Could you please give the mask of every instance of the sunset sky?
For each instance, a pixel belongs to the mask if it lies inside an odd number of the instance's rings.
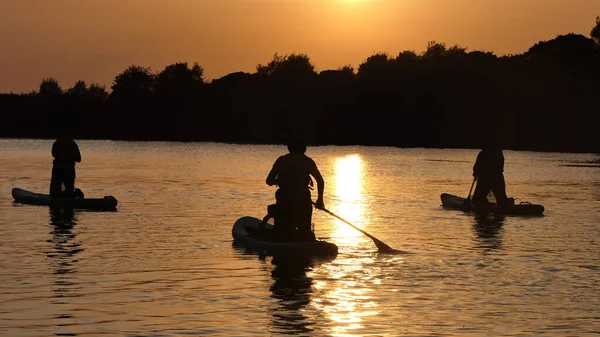
[[[536,42],[572,32],[588,36],[600,11],[600,0],[0,0],[0,92],[25,92],[37,89],[42,77],[55,77],[65,90],[80,79],[89,83],[97,82],[109,88],[115,76],[131,64],[151,67],[153,71],[159,71],[169,64],[177,62],[198,62],[205,70],[206,79],[210,80],[237,71],[254,72],[258,64],[269,62],[274,54],[306,53],[318,70],[335,69],[348,63],[355,67],[375,52],[387,52],[392,55],[404,50],[424,51],[428,41],[433,40],[451,45],[457,44],[472,50],[491,51],[499,55],[522,53]]]

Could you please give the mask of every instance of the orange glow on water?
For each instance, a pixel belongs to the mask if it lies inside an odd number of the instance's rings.
[[[365,215],[365,208],[363,200],[363,162],[359,155],[351,155],[349,156],[337,158],[335,162],[335,198],[339,201],[334,208],[334,211],[341,217],[357,226],[362,227],[366,220]],[[335,232],[336,236],[354,238],[350,241],[356,241],[356,239],[362,239],[362,234],[341,221],[336,220],[339,224]],[[352,242],[346,242],[348,245]]]

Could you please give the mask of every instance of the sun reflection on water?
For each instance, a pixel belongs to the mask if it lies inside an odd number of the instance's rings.
[[[363,191],[363,161],[359,155],[351,155],[343,157],[337,158],[334,163],[335,181],[335,204],[333,207],[333,211],[346,220],[359,227],[363,228],[366,221]],[[343,238],[345,245],[354,245],[364,238],[362,234],[341,221],[337,220],[337,226],[334,233],[336,237]]]
[[[377,315],[378,311],[377,304],[372,300],[373,285],[379,281],[379,276],[364,267],[372,262],[373,256],[359,256],[352,253],[353,257],[346,257],[343,261],[339,261],[334,265],[324,265],[330,275],[330,281],[322,281],[315,284],[315,289],[325,291],[324,295],[313,302],[316,307],[322,307],[333,324],[330,332],[332,336],[356,336],[355,331],[363,328],[365,317]],[[349,222],[360,228],[365,228],[368,224],[367,209],[363,189],[363,176],[364,164],[362,158],[357,154],[336,158],[334,164],[334,193],[332,211]],[[345,246],[352,251],[356,251],[358,246],[363,246],[368,239],[363,234],[339,220],[335,220],[334,236],[343,251]]]
[[[345,259],[341,264],[322,266],[331,272],[332,281],[317,281],[314,286],[317,291],[323,290],[325,295],[314,300],[313,305],[327,313],[327,317],[331,320],[330,336],[359,336],[354,332],[365,327],[363,322],[368,321],[367,317],[379,315],[378,305],[374,300],[373,295],[375,282],[381,276],[376,273],[366,272],[365,265],[373,261],[373,257],[358,257]],[[330,282],[334,283],[333,287]]]

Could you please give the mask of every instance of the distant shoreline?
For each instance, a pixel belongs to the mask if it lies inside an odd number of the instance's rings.
[[[600,46],[595,39],[570,33],[535,45],[522,55],[499,57],[491,53],[431,42],[421,55],[408,50],[393,56],[381,53],[370,56],[356,70],[348,66],[335,70],[316,71],[308,56],[303,54],[277,55],[267,65],[258,65],[255,73],[233,73],[207,83],[203,78],[203,69],[199,64],[175,63],[156,73],[145,67],[132,65],[116,76],[110,94],[102,86],[79,81],[71,88],[63,90],[55,79],[43,79],[39,91],[23,95],[0,94],[0,138],[53,138],[66,128],[75,138],[152,141],[191,141],[242,144],[284,144],[291,139],[301,139],[309,144],[329,145],[389,146],[403,148],[479,148],[492,140],[505,149],[568,153],[600,153],[598,118],[600,91]]]
[[[285,146],[285,143],[263,143],[241,142],[230,142],[203,140],[199,141],[195,140],[189,140],[185,141],[177,140],[162,140],[156,139],[152,140],[130,139],[114,139],[84,138],[75,138],[76,141],[84,140],[85,141],[105,141],[126,142],[153,143],[151,142],[162,143],[210,143],[232,145],[245,145],[268,146]],[[434,147],[414,146],[408,147],[384,145],[345,144],[309,144],[310,147],[324,147],[328,146],[345,147],[362,147],[383,148],[414,149],[437,149],[442,150],[446,149],[467,150],[480,150],[480,148],[472,147]],[[575,150],[571,151],[559,151],[547,149],[518,149],[504,148],[505,151],[534,152],[545,153],[562,153],[581,154],[600,155],[600,152],[579,151]],[[30,137],[0,137],[0,140],[45,140],[52,141],[56,138]],[[586,167],[600,167],[600,165],[571,164],[563,166]]]

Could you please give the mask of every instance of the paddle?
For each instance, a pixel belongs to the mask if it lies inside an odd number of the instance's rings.
[[[373,240],[379,251],[379,252],[388,253],[396,252],[396,250],[395,250],[380,240],[376,238],[368,233],[352,224],[346,220],[342,218],[328,210],[324,208],[320,209],[322,210],[334,217],[344,222],[368,237]]]
[[[471,205],[470,199],[472,190],[474,186],[475,182],[477,179],[477,177],[475,176],[472,183],[467,199],[463,202],[463,210],[469,210]]]

